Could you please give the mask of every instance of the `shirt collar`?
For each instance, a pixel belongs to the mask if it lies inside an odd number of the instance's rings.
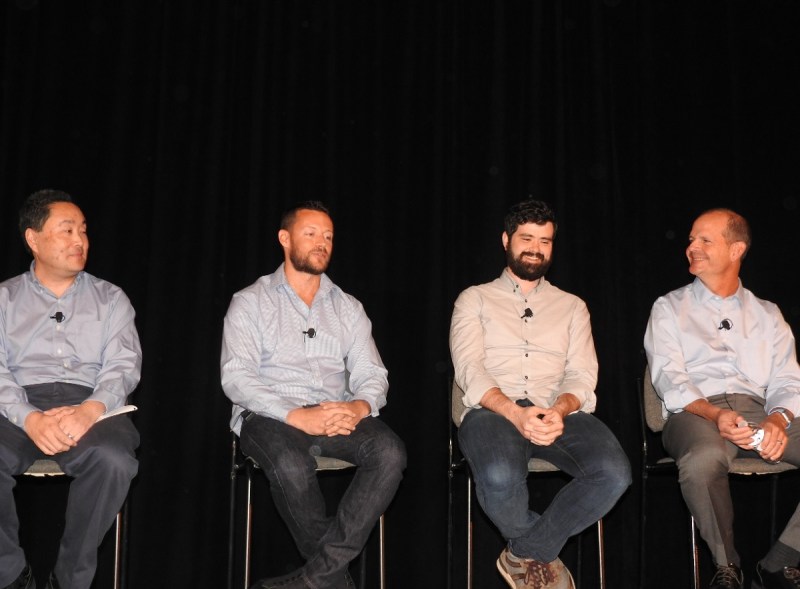
[[[42,284],[38,279],[34,271],[35,265],[35,259],[30,263],[28,275],[33,285],[41,291],[54,295],[51,290]],[[75,277],[74,281],[64,293],[61,298],[63,298],[67,296],[77,288],[84,279],[85,271],[80,271]]]
[[[692,291],[698,302],[703,303],[716,299],[719,300],[735,300],[741,303],[743,299],[743,292],[744,290],[741,279],[738,279],[738,286],[736,292],[728,297],[721,297],[712,292],[702,281],[701,279],[696,277],[691,286]]]
[[[511,287],[512,291],[522,296],[521,288],[519,283],[510,272],[507,267],[503,269],[500,279],[503,283]],[[533,294],[537,294],[547,287],[548,283],[543,275],[539,280],[537,284],[527,296],[532,296]]]
[[[282,288],[294,292],[294,290],[288,282],[286,277],[285,268],[285,262],[280,264],[280,265],[274,274],[275,278],[273,283],[273,288],[277,289]],[[320,286],[315,299],[319,296],[324,296],[332,289],[334,285],[331,279],[323,272],[321,276]]]

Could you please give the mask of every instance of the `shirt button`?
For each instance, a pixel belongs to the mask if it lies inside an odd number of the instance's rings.
[[[525,379],[523,380],[528,380],[528,376],[527,375],[523,377]]]
[[[62,350],[61,349],[57,349],[57,354],[60,355],[62,354]]]
[[[64,360],[63,365],[65,368],[69,368],[69,364],[66,360],[65,362]]]
[[[530,355],[527,353],[525,353],[525,357],[528,357]]]

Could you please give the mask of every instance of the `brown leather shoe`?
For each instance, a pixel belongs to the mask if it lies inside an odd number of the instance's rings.
[[[743,574],[740,568],[732,563],[727,565],[717,565],[717,570],[710,584],[710,589],[743,589],[744,585],[744,579]]]

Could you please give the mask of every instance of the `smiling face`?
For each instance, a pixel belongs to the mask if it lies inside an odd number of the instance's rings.
[[[694,222],[689,237],[689,243],[686,250],[690,273],[698,277],[706,283],[721,280],[731,280],[737,277],[741,263],[741,259],[746,249],[745,243],[741,241],[729,241],[728,232],[728,224],[730,216],[726,212],[714,211],[702,215]]]
[[[84,268],[87,260],[89,245],[86,221],[80,209],[71,202],[56,202],[49,205],[49,215],[40,232],[29,227],[25,232],[25,239],[34,257],[36,276],[44,283],[71,280]]]
[[[296,214],[293,222],[288,228],[279,230],[279,240],[284,249],[286,261],[297,271],[315,275],[322,274],[327,269],[333,249],[333,223],[330,217],[324,212],[306,209],[299,209]]]
[[[519,226],[509,239],[507,233],[503,232],[503,244],[506,251],[508,268],[518,279],[528,281],[536,281],[546,273],[551,264],[553,243],[555,228],[551,221],[541,225],[534,223],[526,223]]]

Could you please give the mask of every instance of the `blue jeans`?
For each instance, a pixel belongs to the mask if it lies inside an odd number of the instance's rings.
[[[556,559],[569,537],[582,531],[602,517],[612,508],[631,482],[630,464],[616,438],[606,426],[592,415],[580,412],[569,415],[564,419],[564,433],[549,446],[535,445],[523,437],[512,423],[502,416],[481,407],[467,412],[458,433],[460,446],[468,462],[475,481],[478,502],[508,543],[508,547],[515,556],[549,562]],[[528,473],[527,465],[530,458],[545,459],[573,478],[558,493],[544,512],[540,514],[530,510],[527,481]]]
[[[392,500],[401,480],[406,464],[405,448],[398,436],[380,420],[370,417],[363,419],[351,434],[330,437],[309,435],[285,423],[251,413],[244,418],[240,436],[242,451],[257,462],[269,480],[271,493],[278,512],[287,525],[299,551],[306,561],[302,574],[307,585],[315,589],[332,587],[340,583],[350,562],[359,555],[375,524]],[[357,465],[356,471],[333,517],[327,515],[325,501],[318,483],[315,457],[319,455],[341,459]]]

